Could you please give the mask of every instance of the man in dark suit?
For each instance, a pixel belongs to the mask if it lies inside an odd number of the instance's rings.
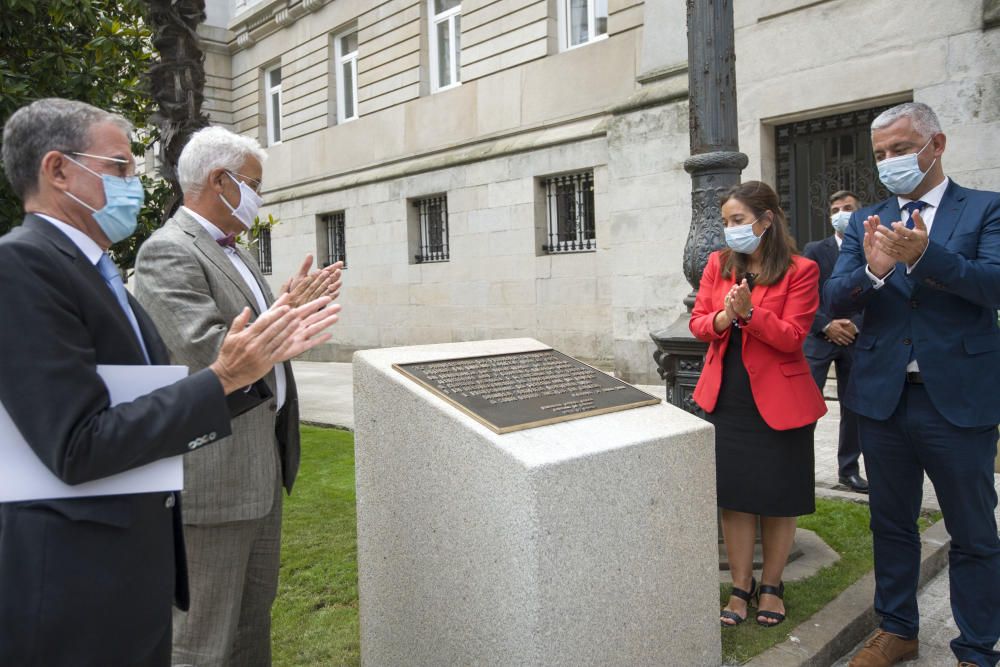
[[[995,381],[1000,375],[1000,332],[995,309],[1000,302],[1000,194],[961,187],[945,176],[941,162],[947,141],[935,114],[926,104],[905,103],[884,112],[872,122],[872,141],[881,180],[895,196],[852,215],[836,267],[823,292],[836,316],[863,310],[864,324],[855,344],[854,366],[844,405],[858,413],[869,481],[876,582],[875,608],[882,618],[880,628],[852,660],[852,667],[887,666],[917,656],[919,621],[916,600],[921,546],[917,526],[924,473],[932,480],[952,540],[949,554],[951,606],[960,635],[950,644],[961,665],[995,666],[1000,658],[995,646],[1000,633],[1000,544],[994,512],[997,502],[993,472],[1000,408]]]
[[[167,363],[168,354],[148,315],[127,294],[106,250],[133,231],[144,193],[136,181],[126,120],[80,102],[45,98],[16,111],[4,126],[3,161],[5,175],[24,204],[25,221],[0,241],[0,401],[38,458],[63,482],[75,484],[114,474],[211,443],[230,434],[230,418],[270,397],[257,381],[276,364],[326,339],[315,334],[337,317],[320,310],[328,298],[296,310],[280,303],[249,325],[249,310],[236,318],[217,358],[209,367],[134,401],[111,407],[106,387],[97,372],[97,364],[137,365]],[[171,602],[186,606],[187,589],[178,494],[162,492],[60,500],[39,500],[0,504],[0,664],[24,666],[169,665],[171,637]]]
[[[868,493],[868,483],[860,474],[859,459],[861,452],[857,415],[842,405],[850,375],[855,339],[861,324],[860,313],[848,318],[834,318],[825,302],[822,298],[809,334],[804,343],[804,353],[820,390],[824,388],[831,363],[835,364],[837,383],[837,399],[841,402],[838,456],[838,481],[855,492]],[[835,233],[822,240],[806,244],[802,254],[817,263],[820,269],[819,287],[820,291],[832,272],[840,251],[844,232],[852,213],[860,208],[859,198],[853,192],[841,190],[829,197],[831,221]]]

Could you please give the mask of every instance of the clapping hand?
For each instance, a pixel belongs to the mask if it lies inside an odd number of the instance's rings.
[[[928,244],[928,232],[919,211],[912,211],[911,219],[915,226],[908,230],[903,222],[894,222],[891,229],[883,226],[877,229],[875,239],[875,244],[879,251],[889,257],[895,262],[901,262],[911,266],[922,256]]]
[[[867,217],[864,223],[864,233],[863,247],[869,270],[876,276],[881,278],[887,275],[895,265],[896,260],[886,252],[883,246],[877,242],[880,231],[880,219],[878,215]]]
[[[343,267],[343,262],[337,262],[314,272],[309,273],[314,258],[311,254],[307,254],[298,272],[282,285],[281,291],[289,295],[289,305],[296,307],[323,296],[327,296],[334,301],[339,295],[341,284],[341,271]]]
[[[209,367],[218,376],[226,395],[250,385],[268,373],[275,364],[281,363],[329,340],[331,334],[322,332],[339,320],[340,305],[332,304],[329,296],[323,296],[294,308],[289,303],[291,297],[286,292],[251,324],[251,310],[247,307],[234,319],[217,358]]]
[[[734,285],[730,290],[726,298],[727,308],[731,308],[733,318],[745,319],[749,314],[752,307],[750,289],[747,280],[743,279],[740,283]]]

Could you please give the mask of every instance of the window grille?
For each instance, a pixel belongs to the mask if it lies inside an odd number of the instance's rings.
[[[595,227],[593,171],[577,173],[546,178],[543,182],[546,198],[548,241],[542,248],[547,252],[552,253],[590,251],[597,250]]]
[[[261,270],[264,275],[271,275],[272,271],[271,240],[271,232],[269,228],[261,227],[258,231],[256,238],[258,264]]]
[[[419,220],[419,251],[415,258],[417,263],[440,262],[449,260],[447,196],[435,196],[414,201],[414,205],[417,209]]]
[[[323,216],[322,220],[324,225],[326,238],[326,256],[323,266],[329,266],[339,261],[343,262],[344,269],[347,266],[345,244],[345,212],[338,212]]]

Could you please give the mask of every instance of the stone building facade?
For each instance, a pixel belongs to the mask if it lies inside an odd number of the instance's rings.
[[[691,290],[679,267],[690,220],[690,180],[682,165],[688,154],[685,0],[208,0],[208,20],[200,29],[207,53],[207,111],[214,122],[259,139],[268,149],[263,212],[280,219],[263,251],[275,284],[282,282],[308,251],[324,261],[345,258],[342,318],[323,356],[344,361],[357,348],[529,336],[637,382],[657,381],[650,331],[665,328],[685,312],[682,300]],[[741,149],[751,160],[743,176],[777,183],[800,245],[826,234],[825,197],[831,188],[852,187],[879,197],[865,126],[881,107],[911,98],[936,108],[947,133],[946,172],[967,187],[1000,188],[1000,1],[978,0],[892,2],[888,0],[743,0],[734,4]]]

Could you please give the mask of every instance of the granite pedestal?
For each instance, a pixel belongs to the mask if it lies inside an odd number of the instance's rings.
[[[359,580],[362,663],[371,667],[414,665],[630,665],[720,665],[719,604],[713,433],[710,424],[665,403],[498,435],[392,368],[392,364],[544,349],[531,338],[371,350],[354,355]]]

